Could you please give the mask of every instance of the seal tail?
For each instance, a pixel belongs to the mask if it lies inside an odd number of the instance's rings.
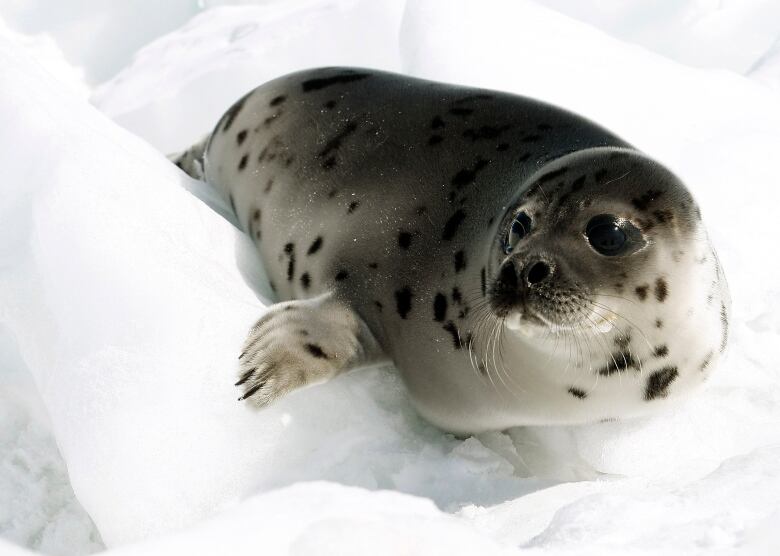
[[[169,159],[192,178],[200,180],[204,180],[205,173],[204,168],[205,161],[204,156],[210,135],[206,135],[203,139],[186,150],[178,153],[168,155]]]

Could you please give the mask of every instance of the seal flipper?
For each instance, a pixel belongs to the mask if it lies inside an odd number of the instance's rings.
[[[204,170],[204,156],[210,137],[210,133],[200,141],[192,146],[188,149],[182,152],[168,155],[168,159],[170,160],[191,177],[195,179],[204,180],[205,173]]]
[[[301,387],[325,381],[345,371],[387,359],[363,321],[350,307],[335,299],[331,292],[312,299],[287,301],[275,304],[251,329],[240,355],[240,375],[236,386],[243,388],[243,394],[238,400],[249,400],[259,407],[265,406],[291,391]]]

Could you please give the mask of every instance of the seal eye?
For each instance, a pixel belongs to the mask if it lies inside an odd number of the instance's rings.
[[[514,218],[506,237],[504,248],[505,253],[509,253],[514,249],[518,242],[526,236],[531,230],[531,218],[524,212],[519,212]]]
[[[606,256],[614,256],[619,255],[625,252],[628,244],[628,239],[617,218],[611,215],[600,215],[591,219],[588,223],[586,229],[586,237],[593,248],[599,253]]]

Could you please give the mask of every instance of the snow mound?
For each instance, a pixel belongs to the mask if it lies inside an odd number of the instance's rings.
[[[429,501],[389,491],[370,492],[359,488],[316,482],[299,484],[254,497],[196,528],[167,538],[113,551],[116,556],[140,556],[146,554],[230,554],[236,556],[262,554],[285,554],[306,556],[329,555],[357,555],[395,556],[401,554],[430,554],[437,555],[464,554],[507,555],[510,550],[486,539],[455,518],[443,514]]]
[[[163,152],[176,152],[190,146],[195,139],[209,132],[228,106],[256,86],[288,72],[318,66],[345,65],[378,67],[392,71],[400,70],[397,36],[404,4],[397,0],[308,0],[259,6],[226,6],[209,10],[197,16],[176,32],[161,38],[139,52],[131,64],[110,81],[98,88],[92,98],[93,103],[124,127],[143,137]]]
[[[23,362],[33,374],[78,497],[109,546],[144,541],[115,551],[129,554],[243,552],[298,553],[498,552],[502,546],[528,548],[543,553],[635,553],[654,549],[683,554],[732,549],[775,550],[780,539],[772,525],[780,514],[780,392],[776,362],[780,359],[780,264],[773,259],[778,171],[774,159],[780,140],[780,108],[769,90],[735,74],[683,67],[531,2],[502,0],[481,2],[419,0],[407,6],[399,29],[398,2],[325,1],[210,10],[138,54],[134,63],[92,97],[98,106],[161,150],[172,150],[198,138],[233,98],[270,76],[321,63],[354,63],[536,96],[578,111],[608,126],[682,175],[699,200],[730,281],[734,303],[730,352],[703,392],[679,409],[656,419],[575,427],[522,428],[460,440],[432,428],[415,415],[393,370],[370,368],[296,393],[260,413],[235,402],[235,360],[247,329],[263,312],[264,281],[247,241],[223,218],[192,194],[207,195],[147,143],[127,132],[54,80],[18,43],[0,37],[0,140],[4,187],[0,208],[0,324],[15,336]],[[361,51],[357,37],[376,39]],[[374,21],[362,35],[351,29]],[[290,34],[269,32],[290,25]]]
[[[539,4],[552,8],[576,19],[591,24],[624,41],[638,44],[684,64],[708,68],[722,68],[745,74],[780,36],[780,4],[771,0],[634,0],[630,2],[619,0],[534,0]]]

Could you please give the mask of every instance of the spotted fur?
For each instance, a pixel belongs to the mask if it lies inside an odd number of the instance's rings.
[[[226,199],[257,248],[278,301],[252,328],[239,358],[241,398],[263,406],[294,389],[371,362],[393,360],[421,414],[440,426],[461,433],[526,424],[573,423],[646,414],[691,392],[709,375],[728,342],[729,300],[722,271],[711,248],[694,198],[674,175],[607,130],[572,113],[524,97],[437,83],[365,69],[323,68],[291,74],[258,87],[228,109],[210,136],[173,160],[184,171],[213,185]],[[637,230],[635,251],[614,258],[600,255],[585,236],[589,219],[612,210]],[[516,245],[508,246],[508,235],[517,211],[525,212],[533,223]]]

